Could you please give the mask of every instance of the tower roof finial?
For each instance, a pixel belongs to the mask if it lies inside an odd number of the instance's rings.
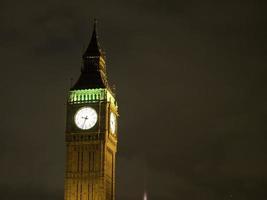
[[[94,18],[94,30],[96,31],[98,21],[97,18]]]
[[[93,30],[90,42],[87,49],[84,54],[83,57],[85,58],[87,56],[100,56],[102,53],[98,40],[97,29],[97,24],[98,22],[96,18],[94,18],[94,21]]]

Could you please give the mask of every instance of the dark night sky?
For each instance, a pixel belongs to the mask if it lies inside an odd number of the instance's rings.
[[[265,200],[267,196],[267,85],[266,75],[267,27],[266,1],[249,1],[176,0],[166,1],[152,0],[88,1],[78,0],[70,2],[59,0],[35,1],[1,0],[0,6],[1,106],[0,124],[1,128],[0,153],[0,200],[54,200],[63,199],[63,185],[65,152],[64,139],[67,91],[70,85],[70,78],[78,79],[80,71],[82,54],[88,43],[91,35],[93,18],[98,17],[100,41],[107,54],[109,79],[116,84],[120,112],[119,131],[119,149],[117,163],[117,200],[141,200],[145,184],[151,200]]]

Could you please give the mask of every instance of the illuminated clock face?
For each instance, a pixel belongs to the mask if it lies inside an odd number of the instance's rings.
[[[80,109],[75,113],[74,120],[77,127],[83,130],[87,130],[92,128],[96,123],[97,121],[97,114],[95,110],[93,108],[89,107],[84,107]]]
[[[116,117],[114,113],[112,111],[110,114],[110,129],[112,134],[116,133],[115,132],[116,126]]]

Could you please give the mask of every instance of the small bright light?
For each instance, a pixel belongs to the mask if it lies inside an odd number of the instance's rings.
[[[144,195],[143,200],[147,200],[147,193],[145,191]]]

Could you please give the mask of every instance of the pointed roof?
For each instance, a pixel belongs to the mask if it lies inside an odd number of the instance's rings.
[[[94,26],[91,38],[89,45],[87,49],[83,55],[83,66],[81,70],[81,74],[79,78],[76,83],[75,83],[71,89],[72,90],[86,89],[101,88],[109,88],[105,69],[105,65],[104,67],[100,65],[100,56],[104,56],[103,51],[102,51],[98,42],[97,27],[97,22],[98,21],[94,20]]]
[[[104,80],[107,79],[100,74],[102,73],[82,73],[77,81],[71,88],[71,90],[75,90],[90,89],[102,88],[106,88],[108,87],[107,83],[108,85],[107,81]]]
[[[97,26],[97,21],[98,20],[94,19],[94,26],[93,31],[90,42],[87,48],[87,49],[84,54],[83,57],[84,59],[87,56],[100,56],[102,54],[102,50],[101,49],[98,41]]]

